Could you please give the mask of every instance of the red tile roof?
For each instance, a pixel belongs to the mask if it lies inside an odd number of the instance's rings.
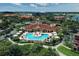
[[[2,16],[16,16],[16,14],[5,14]]]
[[[34,16],[19,16],[24,19],[32,18]]]
[[[56,31],[56,26],[51,26],[47,24],[42,24],[34,23],[32,24],[26,25],[25,29],[31,31],[29,30],[36,29],[41,30],[52,31]]]
[[[54,16],[54,18],[58,20],[63,19],[66,17],[64,16]]]
[[[77,33],[76,35],[75,33],[74,43],[75,47],[79,47],[79,33]]]

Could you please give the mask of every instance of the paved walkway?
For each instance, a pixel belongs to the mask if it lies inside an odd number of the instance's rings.
[[[70,49],[70,48],[64,45],[63,44],[63,40],[61,43],[55,46],[51,46],[43,45],[44,48],[48,48],[51,47],[52,49],[56,49],[56,50],[59,54],[61,56],[67,56],[65,55],[57,49],[58,47],[62,45],[68,49]],[[22,43],[17,43],[13,41],[9,38],[7,39],[11,42],[13,43],[11,44],[23,45],[30,44],[34,44],[32,43],[26,43],[20,44]]]
[[[55,46],[49,46],[43,45],[44,48],[48,48],[51,47],[52,49],[56,49],[56,50],[59,54],[61,56],[67,56],[65,55],[57,49],[59,46],[63,45],[64,47],[63,42],[63,40],[61,43]]]
[[[61,56],[67,56],[62,53],[57,49],[56,50],[59,54]]]
[[[24,43],[20,44],[22,43],[17,43],[13,41],[9,38],[8,39],[12,44],[23,45],[32,44],[34,43]]]
[[[72,49],[64,45],[61,45],[68,49]]]

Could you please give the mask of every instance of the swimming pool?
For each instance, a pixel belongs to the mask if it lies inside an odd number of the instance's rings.
[[[36,41],[34,40],[38,41],[42,41],[48,38],[50,36],[47,34],[41,34],[41,36],[34,36],[33,33],[28,33],[23,36],[27,39],[25,40],[29,40]]]

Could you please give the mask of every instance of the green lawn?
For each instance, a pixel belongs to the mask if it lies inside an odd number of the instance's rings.
[[[57,49],[64,54],[68,56],[79,56],[79,53],[76,52],[68,49],[63,46],[59,46]]]

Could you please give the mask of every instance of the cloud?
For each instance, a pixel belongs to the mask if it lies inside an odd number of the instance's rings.
[[[48,6],[48,3],[32,3],[29,5],[36,8],[39,7],[44,7]]]
[[[37,3],[37,5],[44,6],[42,7],[47,6],[48,6],[48,3]]]
[[[19,3],[11,3],[17,5],[18,5],[18,6],[23,4]]]
[[[30,4],[31,7],[33,7],[37,8],[38,6],[35,4]]]
[[[59,5],[61,3],[55,3],[55,5]]]

